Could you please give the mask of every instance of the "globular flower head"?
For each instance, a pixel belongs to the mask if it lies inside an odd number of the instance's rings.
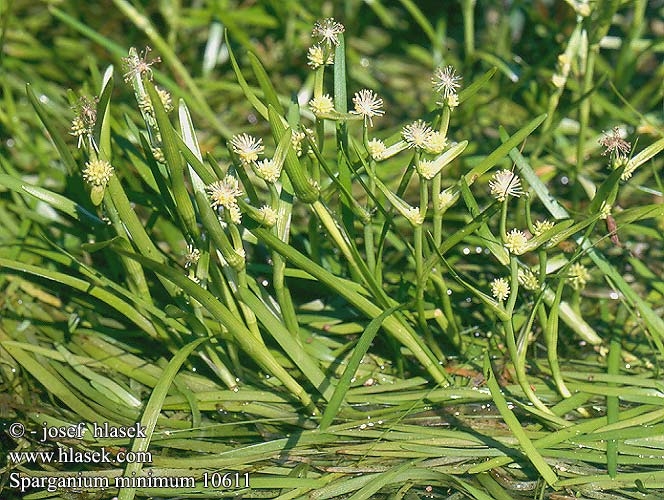
[[[355,109],[350,113],[362,115],[366,124],[368,120],[369,126],[373,126],[372,117],[384,115],[383,104],[383,100],[374,91],[367,89],[363,89],[356,93],[352,99]]]
[[[383,154],[387,148],[382,140],[375,138],[367,142],[367,148],[369,153],[374,160],[378,161],[383,159]]]
[[[437,202],[439,210],[445,210],[449,208],[453,204],[454,200],[454,195],[451,188],[449,188],[439,193]]]
[[[439,131],[433,131],[429,136],[425,145],[425,150],[429,153],[434,154],[438,154],[442,153],[445,148],[447,144],[447,137]]]
[[[344,32],[345,28],[342,24],[335,21],[334,18],[328,18],[317,21],[314,25],[312,32],[312,37],[318,37],[320,41],[325,43],[329,46],[337,46],[339,43],[338,35]]]
[[[237,198],[242,195],[242,190],[240,189],[238,180],[234,177],[230,175],[226,175],[223,180],[214,182],[206,187],[206,189],[209,193],[212,207],[217,208],[222,207],[232,212],[235,208],[239,213],[239,209],[237,205]]]
[[[150,61],[148,61],[148,55],[151,50],[150,46],[146,46],[144,50],[140,55],[132,48],[128,57],[122,59],[125,72],[124,77],[124,81],[129,84],[133,78],[145,76],[152,81],[152,65],[161,61],[160,57],[157,57]]]
[[[422,120],[418,120],[406,126],[402,130],[402,137],[407,144],[409,148],[413,148],[424,149],[426,146],[433,131],[429,125]]]
[[[424,216],[422,214],[420,209],[416,207],[412,207],[406,210],[405,216],[411,224],[415,225],[419,225],[423,224],[424,220]]]
[[[627,155],[631,149],[631,144],[622,138],[619,127],[614,127],[611,133],[604,132],[604,135],[599,139],[598,143],[606,149],[602,154],[603,155],[611,154],[617,157]]]
[[[105,187],[113,175],[114,169],[108,161],[97,159],[93,159],[86,163],[86,166],[82,173],[84,180],[93,186],[101,187]]]
[[[308,64],[312,69],[316,69],[321,66],[325,65],[329,65],[333,64],[334,60],[334,53],[328,48],[318,44],[309,48],[307,54]]]
[[[440,67],[435,70],[432,79],[432,83],[435,90],[445,98],[456,94],[461,85],[462,77],[456,74],[455,69],[449,65],[444,67]]]
[[[272,208],[270,206],[264,205],[259,210],[263,217],[263,222],[266,226],[271,227],[275,225],[277,221],[277,212]]]
[[[420,176],[426,180],[430,180],[434,178],[438,170],[434,161],[421,160],[417,166],[417,170]]]
[[[629,160],[625,157],[621,157],[616,163],[615,168],[619,168],[622,162],[623,164],[624,162],[625,168],[621,176],[621,180],[626,181],[630,179],[637,168],[636,162]]]
[[[85,136],[91,137],[96,123],[97,113],[96,106],[97,102],[97,98],[92,99],[85,96],[81,96],[78,102],[73,108],[76,114],[72,122],[71,130],[70,134],[78,138],[78,142],[77,146],[80,148],[83,142]]]
[[[612,207],[611,205],[606,203],[606,201],[603,201],[600,207],[600,214],[599,218],[603,220],[606,220],[611,214]]]
[[[492,197],[493,196],[499,201],[503,202],[509,196],[515,197],[517,198],[524,194],[521,188],[521,182],[519,177],[511,171],[505,169],[495,173],[489,183]]]
[[[193,246],[194,245],[189,244],[185,256],[185,262],[184,266],[186,270],[187,269],[192,266],[198,263],[200,259],[201,254],[199,250]]]
[[[527,290],[534,291],[539,289],[539,282],[537,276],[533,272],[528,269],[518,269],[518,280],[521,285]]]
[[[506,279],[502,278],[497,278],[492,281],[490,285],[491,291],[494,298],[499,301],[502,302],[508,298],[510,294],[510,288],[509,284]]]
[[[544,219],[546,220],[541,220],[536,221],[533,225],[534,235],[538,236],[553,228],[555,225],[555,223],[551,221]]]
[[[172,98],[170,93],[164,89],[158,87],[154,87],[167,114],[173,110]],[[154,107],[149,95],[145,94],[139,101],[139,108],[147,115],[154,116]]]
[[[258,159],[259,154],[263,153],[264,148],[261,137],[257,139],[250,135],[245,133],[233,136],[231,140],[231,145],[233,150],[239,157],[243,164],[250,164]]]
[[[256,162],[252,165],[257,175],[262,179],[268,183],[274,183],[278,181],[281,174],[282,168],[271,159],[265,159],[260,161]]]
[[[291,144],[298,157],[302,155],[303,151],[302,144],[305,138],[305,133],[302,131],[293,131],[291,138]]]
[[[330,113],[334,111],[334,104],[332,98],[328,94],[324,94],[324,95],[314,98],[309,101],[309,106],[314,114],[317,116]]]
[[[513,229],[513,230],[506,234],[505,242],[505,246],[512,254],[519,255],[523,254],[527,250],[528,244],[528,239],[525,233],[517,229]]]
[[[579,290],[585,287],[587,283],[591,278],[590,272],[586,267],[581,264],[577,262],[571,265],[568,270],[568,278],[572,286],[575,290]]]

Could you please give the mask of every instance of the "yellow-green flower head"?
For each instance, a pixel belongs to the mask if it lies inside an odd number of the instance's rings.
[[[320,41],[325,43],[329,46],[336,46],[339,44],[338,35],[344,32],[345,28],[342,24],[335,21],[334,18],[328,18],[317,21],[314,25],[312,32],[312,37],[318,37]]]
[[[489,183],[491,193],[498,201],[503,202],[509,196],[515,197],[517,198],[524,194],[521,188],[521,181],[519,177],[511,171],[505,169],[495,173]]]
[[[354,95],[352,100],[355,108],[351,113],[364,116],[365,126],[368,120],[369,125],[373,126],[372,118],[375,116],[384,116],[383,101],[374,91],[367,89],[362,89]]]
[[[424,223],[424,218],[419,208],[415,207],[411,207],[405,211],[405,216],[411,224],[416,225],[420,225]]]
[[[379,161],[383,159],[383,154],[387,149],[383,141],[379,139],[375,138],[369,141],[368,140],[367,148],[369,153],[374,160]]]
[[[503,278],[497,278],[492,281],[490,285],[491,290],[493,297],[500,302],[502,302],[508,298],[510,294],[510,287],[508,282]]]
[[[553,228],[555,225],[555,223],[546,219],[541,221],[537,221],[533,224],[534,234],[536,236],[538,236]]]
[[[534,291],[539,289],[539,282],[537,276],[531,271],[527,269],[518,269],[518,280],[521,285],[527,290]]]
[[[171,94],[167,91],[161,88],[155,86],[155,89],[159,97],[163,107],[167,114],[173,110]],[[144,94],[139,101],[139,107],[143,113],[153,116],[154,114],[154,107],[151,100],[149,94]]]
[[[317,116],[330,113],[334,111],[334,104],[332,98],[327,94],[317,97],[315,97],[309,101],[309,106],[314,114]]]
[[[282,168],[278,165],[271,159],[264,159],[253,164],[254,170],[257,175],[262,179],[268,183],[272,184],[278,181],[281,174]]]
[[[519,255],[523,254],[527,249],[528,243],[528,239],[525,233],[517,229],[514,229],[507,234],[505,240],[505,246],[512,254]]]
[[[425,145],[425,150],[429,153],[434,154],[438,154],[442,153],[447,145],[447,137],[439,131],[433,131],[429,136]]]
[[[434,178],[437,172],[437,169],[434,161],[421,160],[417,166],[417,170],[420,176],[426,180],[430,180]]]
[[[207,186],[206,189],[209,193],[211,201],[212,208],[217,208],[222,207],[230,211],[231,210],[237,207],[237,198],[243,194],[241,189],[240,189],[238,180],[234,177],[230,175],[226,175],[224,179],[220,181],[217,181]]]
[[[231,145],[233,150],[239,157],[243,164],[250,164],[258,159],[259,155],[263,153],[264,149],[261,138],[257,139],[250,135],[245,133],[233,136],[231,140]]]
[[[165,156],[161,147],[151,147],[151,151],[154,158],[157,162],[164,164],[166,163]]]
[[[612,207],[611,205],[606,203],[606,201],[603,201],[600,208],[600,219],[606,220],[611,214]]]
[[[73,108],[75,110],[76,114],[72,122],[70,135],[78,137],[77,147],[80,148],[83,143],[85,136],[92,136],[97,116],[96,106],[97,102],[96,98],[89,98],[86,96],[81,96],[78,102]]]
[[[579,290],[585,287],[587,283],[591,278],[590,272],[586,267],[581,264],[577,262],[573,264],[569,267],[568,274],[568,278],[572,286],[575,290]]]
[[[406,142],[410,148],[424,149],[426,146],[433,131],[429,125],[422,120],[418,120],[406,126],[402,130],[402,137]]]
[[[302,131],[293,131],[291,138],[291,144],[298,157],[302,155],[303,151],[302,148],[302,144],[305,138],[305,133]]]
[[[187,269],[192,266],[198,263],[200,259],[201,254],[199,250],[190,244],[188,246],[187,252],[185,255],[185,262],[184,266],[186,270]]]
[[[440,67],[435,70],[432,79],[432,83],[435,90],[445,98],[457,93],[458,90],[461,86],[462,77],[457,75],[455,69],[449,65],[444,67]]]
[[[320,45],[314,45],[308,49],[307,57],[308,59],[308,64],[312,69],[316,69],[321,66],[326,65],[330,65],[334,63],[334,53],[328,49]]]
[[[105,187],[113,175],[114,169],[108,161],[98,159],[94,159],[86,163],[86,166],[82,173],[85,181],[94,186]]]
[[[275,225],[277,221],[277,212],[272,208],[270,206],[264,205],[259,210],[263,217],[263,222],[266,226],[271,227]]]

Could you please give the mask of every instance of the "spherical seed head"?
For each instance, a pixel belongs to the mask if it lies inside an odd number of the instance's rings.
[[[406,126],[402,130],[402,137],[407,144],[409,148],[415,148],[424,149],[426,146],[430,136],[433,132],[430,126],[422,120],[418,120]]]
[[[406,211],[405,215],[411,224],[416,225],[420,225],[424,223],[424,218],[419,208],[415,207],[411,207]]]
[[[328,94],[324,94],[324,95],[314,98],[309,101],[309,106],[314,114],[317,116],[330,113],[334,111],[334,104],[332,98]]]
[[[538,236],[551,229],[555,226],[555,223],[546,219],[541,221],[540,220],[536,221],[533,225],[534,233],[535,236]]]
[[[240,189],[238,180],[234,177],[228,174],[223,180],[214,182],[206,187],[206,189],[209,193],[211,201],[211,206],[214,208],[222,207],[229,210],[229,211],[237,207],[237,198],[242,195],[242,190]]]
[[[316,69],[321,66],[326,65],[330,65],[334,63],[334,53],[325,47],[318,44],[309,48],[307,55],[308,60],[308,64],[312,69]]]
[[[312,32],[312,37],[316,37],[320,38],[320,41],[325,43],[329,46],[336,46],[339,44],[338,35],[344,32],[345,28],[342,24],[335,21],[334,18],[327,18],[317,21],[314,25]]]
[[[105,187],[108,182],[113,175],[114,169],[108,161],[98,159],[94,159],[86,163],[86,166],[82,173],[85,181],[94,186]]]
[[[264,159],[264,160],[256,162],[253,165],[255,171],[258,176],[262,179],[268,183],[274,183],[278,181],[280,177],[282,170],[280,166],[275,163],[272,159]]]
[[[496,172],[489,183],[489,186],[491,190],[491,195],[495,197],[498,201],[504,201],[509,196],[515,197],[517,198],[524,194],[521,188],[521,182],[519,177],[510,170],[500,170],[502,171]]]
[[[506,234],[505,242],[505,246],[512,254],[519,255],[523,254],[527,249],[528,239],[525,233],[517,229],[513,229],[513,230]]]
[[[122,59],[125,72],[124,77],[124,81],[129,84],[133,78],[145,76],[152,81],[152,70],[151,66],[156,63],[162,60],[158,57],[148,62],[148,55],[151,50],[150,46],[146,46],[144,51],[139,55],[133,47],[130,51],[129,56]]]
[[[590,272],[586,267],[581,264],[577,262],[571,265],[568,270],[568,278],[572,287],[576,290],[579,290],[585,287],[587,283],[591,278]]]
[[[432,83],[435,90],[445,98],[457,93],[458,90],[461,86],[462,77],[457,75],[455,69],[449,65],[444,67],[440,67],[435,70],[432,79]]]
[[[609,154],[617,156],[625,156],[631,151],[631,144],[622,138],[619,127],[614,127],[611,133],[605,132],[603,136],[598,140],[599,144],[603,146],[605,150],[602,154],[603,156]]]
[[[250,164],[258,159],[259,154],[263,153],[264,149],[261,138],[256,139],[248,134],[244,133],[242,134],[233,136],[231,140],[231,145],[233,150],[239,157],[243,164]]]
[[[439,131],[433,131],[429,136],[427,141],[425,145],[425,149],[428,153],[435,154],[441,154],[447,145],[447,137]]]
[[[269,206],[265,205],[259,209],[263,217],[263,222],[266,226],[271,227],[275,225],[277,221],[277,212]]]
[[[367,148],[369,153],[374,160],[378,161],[382,159],[383,154],[387,148],[382,140],[375,138],[367,142]]]
[[[435,162],[426,160],[420,160],[420,161],[417,167],[417,170],[420,176],[427,180],[431,180],[436,175],[437,171],[436,167]]]
[[[509,297],[510,293],[510,287],[508,282],[503,278],[497,278],[492,281],[490,285],[491,291],[494,298],[501,302],[505,300]]]
[[[518,269],[518,280],[521,285],[527,290],[534,291],[539,289],[539,282],[537,276],[531,271],[527,269]]]
[[[70,134],[78,138],[78,142],[77,146],[80,148],[83,143],[85,136],[92,136],[97,116],[96,106],[98,99],[85,96],[81,96],[76,105],[72,108],[75,112],[75,116],[72,122],[71,130]]]
[[[166,162],[165,156],[161,147],[151,147],[151,151],[153,156],[156,161],[160,163],[165,164]]]
[[[373,126],[372,118],[375,116],[380,116],[384,115],[384,110],[381,109],[383,105],[383,100],[374,91],[367,89],[363,89],[356,93],[352,99],[355,109],[350,113],[363,115],[366,124],[368,120],[369,126]]]
[[[187,251],[185,255],[185,262],[184,266],[186,270],[193,265],[197,264],[199,260],[201,255],[199,250],[189,243]]]

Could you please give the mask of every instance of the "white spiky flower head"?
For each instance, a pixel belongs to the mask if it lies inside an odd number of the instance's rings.
[[[259,210],[263,217],[263,222],[266,226],[271,227],[275,225],[277,221],[278,216],[276,211],[268,205],[263,205]]]
[[[510,288],[509,284],[506,279],[502,278],[497,278],[492,281],[490,285],[491,290],[493,297],[502,302],[508,298],[510,294]]]
[[[226,175],[223,180],[214,182],[206,187],[206,189],[210,195],[211,204],[212,208],[217,208],[221,207],[230,210],[237,208],[237,198],[243,194],[241,189],[240,189],[238,180],[234,177],[230,175]]]
[[[453,191],[450,187],[438,194],[438,210],[442,211],[447,209],[452,205],[454,201],[454,196]]]
[[[447,145],[447,136],[439,131],[433,131],[429,136],[425,145],[425,149],[428,153],[435,154],[441,154]]]
[[[281,175],[282,168],[271,159],[266,159],[256,162],[252,164],[254,170],[259,177],[268,183],[276,183],[279,179]]]
[[[417,171],[420,176],[425,179],[430,180],[434,178],[438,171],[438,170],[434,161],[424,160],[420,160],[417,166]]]
[[[97,113],[96,107],[97,103],[97,98],[90,98],[86,96],[81,96],[78,102],[73,108],[76,114],[72,122],[70,134],[78,138],[77,148],[78,146],[80,148],[83,143],[86,136],[92,138],[94,127],[96,123]]]
[[[519,177],[511,171],[505,169],[499,171],[494,174],[489,184],[491,191],[491,195],[495,197],[498,201],[503,202],[509,196],[517,198],[524,194],[521,187],[521,181]]]
[[[363,116],[365,124],[366,126],[367,120],[370,126],[373,126],[372,118],[375,116],[384,116],[383,101],[374,91],[367,89],[362,89],[354,95],[352,100],[355,108],[351,113]]]
[[[317,21],[314,25],[312,32],[312,37],[318,37],[320,41],[325,43],[329,46],[337,46],[339,43],[338,35],[344,32],[345,28],[342,24],[335,21],[334,18],[328,18]]]
[[[367,146],[368,151],[371,156],[374,160],[379,161],[383,159],[383,155],[387,148],[383,141],[379,139],[375,138],[368,141]]]
[[[334,53],[325,47],[321,46],[320,44],[316,44],[308,49],[307,57],[308,61],[308,64],[312,69],[316,69],[324,65],[330,65],[334,63]]]
[[[334,111],[334,104],[332,98],[327,94],[312,98],[309,102],[309,106],[314,114],[317,116],[330,113]]]
[[[185,256],[185,262],[184,266],[186,270],[187,269],[192,266],[198,263],[201,255],[200,251],[191,244],[189,244]]]
[[[413,148],[424,149],[426,146],[430,136],[433,132],[430,126],[423,120],[417,120],[414,122],[405,126],[402,130],[402,137],[407,144],[409,148]]]
[[[527,250],[528,246],[528,239],[525,233],[515,228],[515,229],[506,234],[505,242],[505,246],[512,254],[519,255],[523,254]]]
[[[585,287],[587,283],[591,278],[590,272],[585,266],[580,263],[576,262],[569,267],[568,272],[568,278],[572,287],[576,290],[579,290]]]
[[[411,207],[405,211],[405,216],[411,224],[416,225],[422,225],[424,221],[424,217],[422,214],[420,209],[416,207]]]
[[[264,153],[264,148],[261,137],[257,139],[249,134],[243,133],[232,137],[231,142],[232,149],[239,157],[243,164],[249,164],[257,160],[260,154]]]
[[[518,269],[518,280],[521,285],[527,290],[534,291],[539,289],[539,282],[537,276],[533,272],[528,269]]]
[[[555,222],[546,219],[542,220],[535,221],[533,225],[534,235],[539,236],[547,231],[551,229],[555,226]]]
[[[125,70],[124,79],[125,83],[130,83],[133,78],[145,76],[150,80],[152,80],[152,65],[161,61],[160,57],[157,57],[150,61],[148,61],[148,54],[152,49],[148,46],[146,46],[142,53],[139,55],[134,48],[131,49],[128,56],[122,59],[123,65]]]
[[[113,175],[114,169],[108,161],[99,159],[94,159],[87,162],[85,167],[82,172],[84,180],[93,186],[101,187],[105,187]]]
[[[454,67],[450,65],[446,65],[448,66],[436,68],[432,77],[432,83],[435,90],[445,98],[456,94],[461,85],[462,77],[456,74]]]

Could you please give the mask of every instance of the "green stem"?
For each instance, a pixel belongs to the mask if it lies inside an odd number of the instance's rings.
[[[560,394],[565,398],[571,397],[571,393],[564,382],[559,365],[557,351],[559,319],[558,318],[558,310],[561,299],[565,281],[561,280],[558,285],[556,292],[555,298],[550,311],[545,332],[545,338],[547,349],[547,355],[554,382]]]

